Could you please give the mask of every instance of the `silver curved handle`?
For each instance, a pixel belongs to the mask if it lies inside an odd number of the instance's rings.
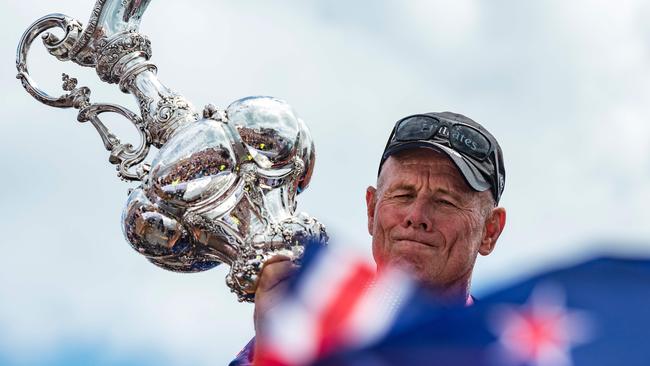
[[[99,134],[106,149],[111,152],[109,159],[110,163],[117,165],[118,175],[121,179],[131,181],[139,181],[144,179],[149,171],[149,166],[145,164],[140,165],[132,172],[132,168],[144,160],[148,154],[151,140],[150,135],[146,129],[143,120],[139,116],[127,109],[118,105],[112,104],[91,104],[80,111],[77,119],[81,122],[90,121]],[[140,138],[140,145],[135,149],[131,143],[122,143],[104,124],[99,117],[101,113],[118,113],[134,124],[138,131]]]
[[[27,92],[40,102],[49,106],[60,108],[81,108],[88,100],[90,90],[85,87],[76,88],[76,79],[65,76],[63,89],[70,92],[57,97],[53,97],[38,87],[36,82],[30,77],[27,65],[27,56],[32,43],[39,35],[43,35],[43,43],[50,53],[61,60],[69,60],[72,56],[69,51],[77,41],[82,31],[82,27],[79,22],[63,14],[49,14],[34,22],[24,33],[21,39],[17,50],[16,65],[18,72],[17,77]],[[62,40],[46,31],[53,28],[60,28],[66,32]]]
[[[18,45],[16,60],[17,75],[26,91],[37,100],[46,105],[59,108],[75,108],[80,110],[77,119],[81,122],[90,121],[99,134],[106,149],[111,152],[109,159],[111,163],[117,165],[118,175],[121,179],[131,181],[144,179],[148,171],[148,166],[143,164],[135,167],[147,157],[151,143],[150,134],[145,127],[141,117],[125,108],[114,104],[90,104],[90,89],[86,87],[77,87],[77,80],[63,73],[63,90],[69,92],[58,97],[54,97],[39,88],[34,80],[30,75],[27,65],[28,54],[33,41],[40,35],[48,52],[63,61],[74,59],[80,49],[79,45],[86,42],[80,39],[85,32],[80,22],[62,14],[49,14],[35,21],[24,33]],[[135,149],[132,144],[121,142],[102,122],[98,115],[108,112],[120,114],[130,121],[137,129],[140,136],[140,144]],[[64,37],[60,39],[47,31],[53,28],[59,28],[65,31]],[[90,62],[84,66],[93,66],[94,62]]]

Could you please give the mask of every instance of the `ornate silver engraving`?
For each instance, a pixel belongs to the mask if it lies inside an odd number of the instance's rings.
[[[194,121],[199,119],[199,115],[194,110],[191,104],[183,97],[179,95],[165,95],[160,98],[158,102],[155,117],[147,122],[147,128],[155,138],[151,141],[155,146],[160,147],[168,140],[172,133],[178,129],[180,125],[190,120]]]
[[[138,33],[132,32],[125,32],[114,36],[110,39],[102,39],[98,42],[97,47],[99,51],[96,64],[96,70],[101,80],[110,83],[118,83],[123,72],[116,65],[124,60],[125,57],[142,57],[148,61],[151,56],[151,43],[146,37]]]
[[[71,49],[70,53],[75,56],[81,52],[84,48],[88,48],[88,45],[93,38],[96,28],[100,13],[104,6],[105,0],[97,0],[91,14],[90,20],[88,24],[77,43]],[[83,66],[93,67],[96,63],[95,58],[95,54],[90,50],[81,53],[80,57],[76,57],[76,62]]]

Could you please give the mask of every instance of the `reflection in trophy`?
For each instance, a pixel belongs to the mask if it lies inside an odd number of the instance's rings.
[[[307,242],[326,244],[327,238],[324,227],[318,221],[304,213],[296,213],[296,195],[307,188],[313,171],[315,156],[313,143],[307,127],[286,102],[270,97],[249,97],[234,102],[224,110],[208,105],[200,116],[185,98],[164,86],[157,78],[155,65],[150,63],[151,47],[149,40],[136,31],[149,0],[97,0],[89,22],[85,28],[77,21],[61,14],[51,14],[36,21],[24,34],[18,47],[17,60],[18,76],[26,90],[40,102],[54,107],[79,109],[78,121],[92,123],[110,154],[109,161],[117,166],[118,176],[124,180],[141,182],[130,194],[123,215],[123,231],[131,246],[153,263],[168,270],[183,272],[204,271],[224,262],[231,267],[226,282],[241,301],[253,301],[257,277],[263,262],[279,253],[298,261]],[[64,61],[70,60],[80,65],[95,68],[101,80],[118,84],[121,90],[136,97],[140,110],[139,115],[119,105],[90,103],[90,88],[77,86],[77,80],[63,74],[65,95],[53,97],[40,90],[30,76],[27,67],[27,55],[32,42],[40,35],[49,53]],[[101,121],[100,114],[118,113],[133,123],[141,136],[138,147],[120,141]],[[46,31],[56,26],[66,32],[61,39]],[[144,163],[152,146],[159,149],[150,164]]]

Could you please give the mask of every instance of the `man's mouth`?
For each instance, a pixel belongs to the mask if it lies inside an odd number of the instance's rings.
[[[401,239],[396,239],[395,242],[396,244],[405,245],[417,245],[431,247],[435,248],[436,246],[435,244],[428,242],[408,238],[405,238]]]

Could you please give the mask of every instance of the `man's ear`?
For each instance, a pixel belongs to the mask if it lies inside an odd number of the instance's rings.
[[[367,220],[368,232],[372,237],[373,232],[374,220],[376,201],[376,188],[369,186],[366,191],[367,216]]]
[[[479,253],[484,256],[490,254],[494,249],[497,241],[505,226],[506,220],[506,210],[500,206],[492,209],[488,217],[485,222],[484,233],[479,249]]]

